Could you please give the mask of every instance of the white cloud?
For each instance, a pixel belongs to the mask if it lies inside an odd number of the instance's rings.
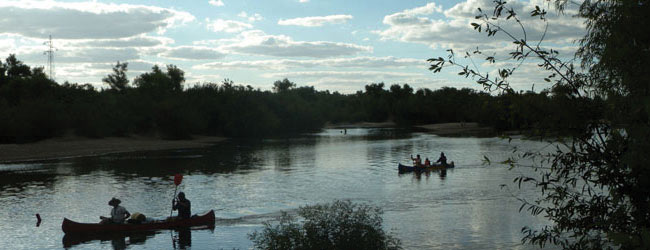
[[[258,13],[253,14],[249,14],[244,11],[243,11],[238,14],[238,17],[241,17],[246,19],[250,22],[253,22],[263,20],[263,17]]]
[[[155,31],[162,33],[168,28],[194,20],[194,16],[188,13],[171,9],[140,5],[118,4],[106,4],[95,2],[70,3],[47,0],[43,1],[23,0],[18,1],[11,0],[0,2],[0,28],[0,34],[19,34],[23,36],[37,38],[45,38],[51,35],[58,38],[67,39],[109,39],[130,37]]]
[[[0,51],[11,51],[15,49],[16,47],[16,45],[14,39],[0,39]],[[4,56],[5,55],[0,55],[0,56]]]
[[[226,51],[243,54],[283,57],[308,57],[323,58],[339,56],[353,55],[364,52],[372,52],[372,47],[346,43],[323,41],[295,41],[290,37],[283,35],[269,35],[259,30],[252,30],[243,32],[233,39],[226,39],[222,40],[197,42],[197,44],[215,43],[220,45],[221,51]]]
[[[120,61],[128,63],[128,67],[127,68],[128,72],[132,73],[136,73],[147,72],[151,70],[153,66],[158,64],[165,65],[161,63],[158,63],[141,60],[131,60],[127,61]],[[112,68],[116,62],[111,62],[107,63],[98,63],[80,64],[84,66],[84,69],[98,70],[102,70],[106,71],[106,74],[109,74]]]
[[[219,32],[234,33],[240,32],[244,30],[254,27],[250,24],[242,22],[230,20],[216,19],[218,20],[211,20],[207,19],[206,22],[208,22],[207,27],[209,29],[215,32]]]
[[[135,37],[124,38],[116,39],[106,39],[84,40],[64,40],[66,41],[55,40],[55,42],[64,44],[62,45],[81,47],[123,47],[148,47],[163,46],[168,45],[174,43],[174,40],[169,38],[163,37],[141,36],[137,36]]]
[[[419,73],[396,72],[384,71],[297,71],[295,72],[288,72],[266,73],[262,74],[263,77],[268,78],[313,78],[336,77],[360,78],[373,79],[391,79],[407,77],[420,77],[423,75]]]
[[[233,69],[252,70],[283,70],[297,68],[360,68],[400,68],[413,67],[428,68],[427,62],[423,59],[384,57],[355,57],[353,58],[340,58],[328,59],[306,60],[295,60],[291,59],[271,60],[239,61],[217,62],[212,62],[194,66],[195,69],[200,69],[233,70]]]
[[[171,48],[159,54],[159,56],[167,58],[185,60],[203,60],[220,59],[225,57],[225,54],[216,49],[207,47],[193,46],[181,46],[177,47]]]
[[[224,4],[222,0],[210,0],[208,3],[211,5],[221,7],[219,6],[224,6]]]
[[[352,19],[354,17],[350,15],[330,15],[328,16],[321,16],[305,17],[289,19],[284,20],[284,19],[279,20],[278,23],[280,25],[290,25],[310,27],[315,27],[322,26],[325,24],[339,24],[344,23]]]
[[[55,53],[55,63],[95,63],[110,62],[134,60],[140,58],[140,51],[134,48],[94,48],[66,47],[64,48],[59,48]],[[42,62],[46,59],[43,55],[43,47],[24,47],[15,52],[18,58],[27,62]]]
[[[309,2],[309,0],[299,0],[300,3],[305,3]]]
[[[216,74],[197,74],[190,73],[186,74],[186,85],[195,85],[195,83],[217,83],[223,80],[223,76]]]
[[[494,4],[491,0],[467,0],[445,10],[432,3],[416,8],[406,10],[385,16],[383,22],[388,28],[375,32],[384,40],[395,40],[405,42],[426,44],[433,48],[438,47],[460,49],[474,48],[478,46],[482,48],[501,48],[512,45],[511,40],[502,31],[493,37],[487,37],[485,33],[479,33],[472,28],[470,22],[479,22],[473,18],[478,14],[477,8],[481,8],[490,14]],[[570,43],[583,35],[584,25],[580,19],[572,17],[569,13],[558,16],[554,11],[549,11],[549,28],[544,40],[549,43]],[[508,6],[513,8],[517,12],[527,30],[529,42],[540,38],[544,31],[545,26],[534,18],[529,17],[529,13],[537,5],[545,4],[537,0],[526,2],[519,0],[508,1]],[[499,22],[499,24],[517,37],[522,36],[521,30],[514,21]],[[446,19],[436,19],[432,18],[432,13],[442,13]]]

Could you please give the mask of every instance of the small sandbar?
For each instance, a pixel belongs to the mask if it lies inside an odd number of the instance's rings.
[[[477,123],[438,123],[434,124],[420,125],[416,127],[428,130],[431,133],[442,136],[493,136],[495,132],[493,128],[481,126]]]
[[[390,121],[385,121],[387,122],[364,122],[352,123],[330,124],[326,124],[325,127],[327,129],[334,129],[355,128],[392,128],[397,126],[394,122]]]

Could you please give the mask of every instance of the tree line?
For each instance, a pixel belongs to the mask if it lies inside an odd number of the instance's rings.
[[[560,88],[538,93],[530,92],[512,92],[494,95],[470,89],[443,88],[438,90],[414,89],[407,84],[387,86],[383,83],[372,83],[353,94],[317,90],[310,86],[298,86],[287,79],[275,81],[273,91],[264,91],[248,86],[238,85],[227,78],[219,83],[206,83],[184,88],[184,71],[173,65],[164,67],[154,66],[151,71],[137,76],[131,84],[126,75],[128,64],[117,62],[112,73],[101,79],[109,88],[97,89],[89,84],[58,83],[48,78],[40,67],[31,68],[11,54],[0,67],[0,143],[24,143],[73,133],[81,136],[97,138],[110,136],[149,135],[172,139],[187,138],[194,134],[233,137],[261,137],[317,131],[327,124],[392,121],[401,126],[448,122],[476,122],[501,130],[526,129],[544,132],[551,128],[555,131],[569,132],[578,125],[571,123],[576,117],[561,114],[576,114],[566,108],[598,110],[594,107],[602,102],[591,99],[577,100],[565,98]],[[593,116],[594,112],[584,112]]]

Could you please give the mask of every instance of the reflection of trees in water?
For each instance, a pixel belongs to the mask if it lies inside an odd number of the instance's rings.
[[[142,245],[149,239],[160,233],[156,231],[147,231],[145,232],[119,233],[107,234],[77,234],[79,235],[71,234],[67,234],[63,236],[62,242],[64,248],[68,248],[83,244],[91,243],[94,241],[98,241],[103,242],[110,241],[113,249],[117,250],[126,249],[132,245]]]
[[[122,182],[136,179],[152,187],[159,185],[167,185],[174,174],[182,173],[187,175],[197,173],[208,175],[219,173],[229,173],[241,170],[258,168],[266,163],[272,164],[280,171],[291,170],[297,164],[304,166],[314,166],[316,161],[316,145],[324,143],[329,145],[339,143],[345,144],[356,141],[364,141],[403,138],[411,136],[410,130],[390,129],[366,129],[362,135],[350,134],[338,137],[309,135],[262,140],[239,140],[235,139],[222,142],[210,147],[183,150],[134,152],[128,153],[111,154],[100,156],[82,157],[42,161],[25,164],[28,170],[9,170],[0,172],[0,195],[9,192],[13,194],[21,193],[28,187],[35,186],[52,189],[57,181],[65,181],[75,176],[94,175],[106,175],[118,182]],[[379,148],[368,152],[368,158],[387,158]],[[405,147],[392,149],[390,154],[398,154],[409,150]],[[295,162],[298,158],[301,162]]]
[[[27,188],[38,187],[46,189],[53,189],[53,185],[56,179],[57,174],[52,171],[44,170],[39,170],[33,171],[0,172],[0,196],[9,195],[22,195]]]
[[[315,147],[316,141],[312,139],[308,140],[301,140],[295,141],[289,140],[272,144],[270,148],[265,148],[266,154],[267,156],[272,158],[275,170],[284,171],[289,171],[294,169],[297,167],[314,167],[316,160],[316,154]]]

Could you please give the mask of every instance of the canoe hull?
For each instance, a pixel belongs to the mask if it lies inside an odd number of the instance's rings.
[[[110,224],[88,223],[80,223],[64,218],[62,225],[63,232],[67,234],[85,234],[108,233],[131,232],[148,231],[164,229],[168,229],[183,228],[201,226],[214,226],[215,220],[214,210],[212,210],[204,215],[194,216],[188,219],[183,219],[171,221],[161,221],[139,224]]]
[[[398,171],[401,172],[409,172],[426,171],[444,169],[453,168],[455,167],[453,162],[450,164],[437,164],[426,167],[417,167],[398,164]]]

